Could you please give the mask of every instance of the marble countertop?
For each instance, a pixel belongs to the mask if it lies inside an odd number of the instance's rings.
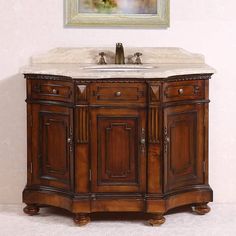
[[[104,51],[106,54],[107,67],[114,63],[114,56],[115,58],[114,48],[56,48],[44,54],[32,57],[30,65],[21,68],[20,72],[24,74],[43,74],[67,76],[73,78],[99,79],[110,78],[166,78],[171,76],[191,74],[210,74],[215,73],[215,69],[205,64],[204,56],[188,52],[180,48],[129,48],[125,50],[125,54],[126,60],[131,59],[133,54],[138,51],[143,54],[142,59],[143,65],[139,66],[141,69],[126,70],[117,71],[110,70],[90,69],[91,66],[95,66],[103,68],[106,67],[106,65],[97,65],[99,58],[98,53]],[[142,69],[143,67],[151,67],[148,69]],[[118,66],[114,64],[114,68]]]

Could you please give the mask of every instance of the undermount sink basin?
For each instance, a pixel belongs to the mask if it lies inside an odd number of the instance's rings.
[[[89,70],[108,72],[117,71],[123,72],[121,71],[138,71],[147,70],[155,68],[154,66],[138,65],[128,65],[130,64],[124,65],[117,64],[113,64],[111,65],[104,65],[88,66],[83,68]]]

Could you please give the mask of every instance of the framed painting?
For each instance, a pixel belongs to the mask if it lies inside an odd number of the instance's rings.
[[[137,27],[146,28],[165,28],[169,26],[169,0],[65,0],[65,26],[76,26],[81,27],[85,26],[92,27],[100,26],[107,27],[129,27],[133,28]]]

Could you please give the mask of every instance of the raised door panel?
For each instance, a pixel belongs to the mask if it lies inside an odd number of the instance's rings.
[[[71,176],[70,172],[72,145],[73,134],[72,132],[71,119],[72,115],[70,109],[66,108],[59,107],[53,106],[47,106],[33,105],[33,123],[32,128],[33,132],[32,138],[33,150],[32,154],[33,158],[32,162],[33,168],[33,184],[39,184],[45,186],[60,188],[65,189],[69,189],[71,185]]]
[[[142,134],[145,137],[144,131],[145,127],[145,122],[144,113],[131,110],[113,110],[99,109],[92,112],[92,127],[93,133],[91,137],[92,143],[92,190],[95,192],[136,192],[143,191],[145,187],[145,147],[141,145],[140,140]]]
[[[187,105],[185,106],[177,106],[179,107],[166,108],[164,112],[164,120],[165,124],[164,131],[164,144],[165,166],[165,189],[168,191],[174,190],[183,187],[191,185],[202,184],[204,179],[203,164],[204,159],[203,140],[203,134],[204,130],[203,121],[203,109],[202,105]]]

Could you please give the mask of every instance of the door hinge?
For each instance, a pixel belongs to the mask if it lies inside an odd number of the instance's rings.
[[[69,145],[69,151],[72,152],[73,150],[73,140],[74,142],[73,137],[73,130],[71,126],[69,129],[69,137],[67,138],[67,142]]]
[[[89,180],[91,183],[92,177],[92,172],[90,168],[89,173]]]

